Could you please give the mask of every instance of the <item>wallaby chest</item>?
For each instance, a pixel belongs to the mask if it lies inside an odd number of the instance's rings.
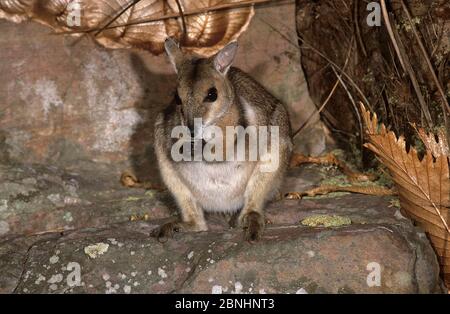
[[[226,212],[234,212],[239,210],[244,204],[244,192],[255,165],[251,162],[228,161],[211,163],[201,161],[203,162],[190,162],[178,163],[176,166],[185,184],[190,188],[191,192],[203,209],[207,211]]]

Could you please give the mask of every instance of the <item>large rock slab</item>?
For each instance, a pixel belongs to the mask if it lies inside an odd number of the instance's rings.
[[[48,232],[63,231],[106,226],[113,223],[124,222],[134,219],[158,219],[170,216],[175,213],[177,208],[168,192],[159,192],[154,190],[134,189],[124,187],[119,183],[120,173],[114,166],[86,161],[81,161],[70,167],[59,167],[34,164],[0,164],[0,237],[7,235],[30,235]],[[292,169],[285,181],[285,191],[301,191],[311,187],[321,181],[325,174],[317,167],[304,167],[300,169]]]
[[[307,291],[308,293],[337,292],[439,292],[438,263],[425,235],[401,215],[392,198],[345,194],[336,194],[299,200],[285,200],[268,203],[266,210],[268,227],[262,241],[253,245],[243,242],[241,230],[230,230],[227,216],[207,215],[210,232],[195,234],[180,234],[163,244],[148,236],[154,228],[176,214],[176,207],[168,193],[125,188],[118,182],[118,173],[108,166],[89,162],[81,162],[73,169],[50,166],[14,164],[0,167],[0,293],[25,292],[54,293],[83,292],[106,293],[151,292],[245,292],[256,293],[271,292],[290,293]],[[337,174],[335,170],[327,167],[308,166],[289,170],[282,191],[304,191]],[[300,224],[304,219],[316,215],[337,215],[351,219],[352,225],[333,228],[308,227]],[[368,286],[367,278],[378,264],[380,269],[380,286]]]
[[[441,292],[438,263],[425,234],[413,226],[410,221],[401,216],[395,207],[389,207],[390,199],[374,197],[348,195],[335,198],[300,201],[284,201],[271,204],[267,214],[272,221],[260,242],[252,244],[243,241],[241,230],[230,229],[216,217],[210,221],[211,232],[177,234],[174,238],[162,243],[148,235],[163,220],[141,221],[117,223],[103,228],[92,228],[28,237],[4,237],[0,245],[1,292],[32,293],[224,293],[354,293],[430,293]],[[352,219],[352,225],[330,228],[302,226],[298,221],[316,214],[337,214]],[[373,272],[379,266],[379,286],[371,284],[376,278]]]
[[[166,217],[170,215],[175,208],[171,203],[168,193],[158,193],[152,190],[134,189],[125,188],[119,183],[120,174],[113,167],[103,164],[87,162],[76,165],[76,170],[69,168],[60,168],[52,166],[15,164],[11,165],[0,165],[0,237],[7,235],[27,235],[84,228],[105,226],[112,223],[128,221],[133,216],[139,217],[146,215],[153,219]]]
[[[0,70],[0,160],[10,159],[22,162],[35,162],[67,165],[82,159],[115,164],[121,168],[132,167],[141,178],[150,177],[157,170],[152,146],[154,121],[159,111],[166,107],[173,96],[176,81],[174,72],[165,55],[154,56],[147,52],[134,50],[110,50],[99,46],[86,36],[79,38],[50,35],[50,28],[31,22],[16,24],[0,20],[1,39]],[[239,40],[240,48],[235,64],[249,73],[289,107],[294,128],[298,128],[316,109],[309,97],[300,62],[300,52],[296,42],[294,3],[277,7],[259,8],[249,28]],[[325,148],[325,135],[317,115],[314,121],[298,139],[298,149],[306,153],[320,154]]]

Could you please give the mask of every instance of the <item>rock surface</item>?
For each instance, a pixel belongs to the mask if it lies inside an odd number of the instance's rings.
[[[120,173],[114,168],[109,165],[85,161],[66,168],[36,164],[31,165],[17,164],[0,164],[0,236],[11,235],[31,235],[44,233],[105,226],[113,223],[129,221],[131,219],[159,219],[173,215],[176,207],[168,192],[158,192],[153,190],[133,189],[123,187],[119,182]],[[285,180],[284,192],[303,190],[321,181],[326,174],[313,167],[308,167],[301,169],[293,169]]]
[[[174,212],[167,193],[121,188],[105,174],[96,181],[82,176],[68,176],[61,170],[35,167],[16,166],[15,170],[4,171],[10,179],[1,181],[8,187],[1,192],[9,191],[8,207],[0,212],[2,221],[8,222],[10,230],[0,237],[0,292],[5,293],[218,293],[430,293],[441,292],[438,265],[433,251],[425,235],[402,216],[390,198],[346,194],[295,200],[286,200],[270,203],[267,209],[268,226],[262,240],[254,245],[243,241],[241,229],[229,229],[227,217],[212,215],[207,216],[210,232],[178,234],[174,238],[162,243],[149,236],[150,232]],[[303,190],[332,175],[329,170],[311,166],[291,170],[286,180],[284,191]],[[337,215],[351,219],[352,224],[333,228],[303,226],[300,222],[313,215]],[[55,198],[63,202],[67,197],[78,198],[78,204],[54,204]],[[78,182],[78,189],[67,188],[67,182]],[[34,194],[29,190],[47,188]],[[18,207],[22,209],[21,215],[14,215]],[[29,179],[30,173],[34,174],[36,183]],[[16,191],[10,188],[17,181]],[[134,216],[137,221],[128,221]],[[375,273],[379,267],[379,278]],[[48,196],[59,194],[58,198]],[[380,286],[376,285],[378,277]]]
[[[0,46],[0,124],[0,160],[8,159],[27,162],[36,162],[66,165],[81,159],[114,164],[121,168],[132,167],[141,177],[147,177],[156,170],[152,145],[153,139],[153,126],[157,113],[167,106],[174,94],[175,74],[165,55],[154,56],[147,52],[134,50],[109,50],[99,46],[87,37],[78,38],[50,35],[51,30],[44,26],[30,22],[15,24],[0,19]],[[298,128],[316,109],[309,97],[300,62],[300,51],[296,43],[294,3],[288,5],[258,9],[249,29],[239,40],[240,48],[235,64],[249,73],[289,107],[294,129]],[[297,148],[306,153],[320,154],[325,148],[325,137],[320,121],[312,124],[298,138]]]
[[[225,230],[194,234],[180,234],[162,244],[148,235],[156,225],[152,222],[130,222],[117,224],[104,228],[94,228],[70,232],[63,235],[56,234],[27,238],[5,239],[0,246],[0,269],[3,275],[0,284],[0,292],[33,293],[179,293],[183,292],[196,293],[294,293],[298,291],[310,293],[422,293],[439,292],[438,265],[434,254],[424,234],[415,229],[408,221],[394,218],[394,209],[388,219],[372,217],[370,211],[359,208],[350,208],[354,195],[342,200],[342,205],[347,204],[346,215],[356,221],[363,218],[371,223],[355,223],[349,226],[333,228],[313,228],[297,225],[273,225],[268,228],[261,242],[254,244],[243,242],[241,232],[237,230]],[[371,274],[378,264],[380,268],[380,286],[369,286]],[[318,212],[335,212],[318,203],[315,209],[306,209],[305,216]],[[283,202],[276,208],[282,217]],[[374,200],[366,198],[363,202],[367,204]],[[389,209],[378,207],[382,212]]]
[[[30,23],[18,25],[0,21],[2,47],[0,54],[0,178],[0,293],[144,293],[192,292],[217,293],[324,293],[441,292],[437,260],[425,235],[402,216],[390,198],[343,194],[268,203],[266,214],[269,224],[262,240],[255,244],[243,243],[241,230],[229,228],[227,216],[207,215],[210,232],[178,234],[163,244],[148,236],[154,228],[177,213],[168,192],[125,188],[119,184],[120,172],[131,167],[141,179],[159,183],[152,148],[153,118],[169,99],[174,77],[165,57],[154,57],[142,52],[102,49],[84,37],[75,44],[74,39],[48,35],[45,27]],[[306,119],[314,108],[308,96],[298,60],[298,48],[280,34],[294,34],[294,16],[286,16],[286,12],[294,12],[287,6],[259,9],[248,32],[243,35],[237,65],[248,71],[290,106],[294,127]],[[337,174],[335,168],[309,166],[289,170],[282,192],[304,191]],[[324,148],[325,138],[319,123],[298,137],[297,148],[303,152],[318,153]],[[301,221],[315,215],[338,215],[351,220],[352,224],[330,228],[303,226]],[[263,37],[266,41],[252,40]]]

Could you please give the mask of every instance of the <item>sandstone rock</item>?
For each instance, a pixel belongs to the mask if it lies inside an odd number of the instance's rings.
[[[268,217],[271,221],[261,241],[255,244],[243,243],[241,230],[229,229],[224,219],[209,219],[211,232],[178,234],[163,244],[148,235],[162,220],[139,221],[117,223],[107,226],[28,237],[5,237],[0,244],[0,270],[3,274],[0,284],[0,292],[33,293],[203,293],[295,293],[299,291],[310,293],[429,293],[441,292],[438,263],[425,235],[413,226],[410,221],[398,215],[396,207],[390,207],[388,198],[347,195],[336,198],[326,198],[297,201],[284,201],[271,204],[268,209]],[[352,225],[332,228],[302,226],[299,221],[309,216],[318,214],[344,216],[351,219]],[[373,271],[380,268],[380,286],[377,286]],[[90,254],[94,246],[102,254]]]
[[[168,192],[159,192],[151,190],[124,188],[119,182],[120,173],[113,166],[86,161],[79,162],[73,167],[60,167],[35,164],[31,165],[18,164],[0,165],[0,236],[24,234],[28,235],[85,228],[93,228],[105,226],[114,223],[143,219],[160,219],[176,214],[176,206]],[[283,192],[301,191],[309,188],[321,181],[326,174],[317,167],[312,166],[291,170],[285,180]],[[291,219],[298,219],[295,203],[291,201],[286,205],[285,221]],[[284,221],[279,217],[272,217],[270,210],[267,216],[275,221]],[[223,220],[211,217],[216,224],[223,226]],[[292,217],[287,215],[297,215]]]
[[[269,222],[263,241],[253,245],[242,242],[242,230],[230,230],[227,216],[207,215],[210,232],[197,234],[181,234],[163,244],[149,237],[151,230],[177,211],[168,193],[122,188],[113,169],[88,162],[77,166],[77,171],[40,165],[4,165],[0,167],[0,222],[7,226],[0,236],[0,293],[17,292],[58,293],[81,292],[105,293],[168,292],[235,292],[258,293],[269,292],[292,293],[303,290],[309,293],[334,292],[439,292],[438,264],[426,236],[401,215],[391,198],[347,194],[273,202],[267,205],[266,216]],[[283,192],[306,190],[334,173],[313,165],[290,170],[283,186]],[[352,225],[333,228],[314,228],[302,226],[299,222],[314,215],[337,215],[351,219]],[[367,277],[379,263],[381,272],[381,287],[368,287]],[[81,287],[74,284],[79,275]]]
[[[1,32],[0,76],[0,160],[10,159],[25,162],[44,162],[66,166],[81,159],[110,163],[122,168],[132,166],[141,177],[149,177],[156,169],[152,145],[153,139],[153,124],[158,112],[168,104],[174,91],[175,75],[165,55],[156,57],[144,51],[110,50],[101,47],[86,37],[79,38],[49,35],[50,28],[31,22],[15,24],[1,20],[0,25]],[[284,6],[259,9],[248,30],[239,40],[241,48],[235,64],[250,73],[290,108],[294,129],[298,127],[316,109],[309,98],[300,63],[300,52],[296,45],[294,4]],[[319,120],[311,125],[316,131],[304,136],[297,147],[306,153],[321,153],[325,148],[325,137]]]
[[[119,182],[119,175],[113,168],[89,162],[82,165],[78,165],[76,170],[40,165],[0,165],[0,236],[11,235],[28,235],[84,228],[105,226],[112,223],[128,221],[133,216],[143,217],[145,215],[152,219],[162,218],[170,215],[176,206],[172,206],[168,194],[122,187]]]

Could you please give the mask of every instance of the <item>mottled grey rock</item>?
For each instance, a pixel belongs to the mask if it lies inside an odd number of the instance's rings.
[[[284,201],[271,204],[268,213],[272,221],[260,242],[254,244],[244,243],[241,230],[230,229],[223,223],[212,222],[213,228],[210,232],[177,234],[175,238],[162,243],[148,235],[162,220],[117,223],[103,228],[91,228],[28,238],[7,239],[0,244],[0,269],[2,276],[0,291],[23,293],[215,293],[221,292],[262,293],[355,293],[431,293],[440,292],[439,268],[433,251],[425,235],[413,226],[410,221],[396,214],[397,209],[389,206],[389,199],[374,197],[348,195],[336,198],[301,201]],[[347,217],[354,222],[350,225],[331,228],[302,226],[298,220],[317,214],[336,214]],[[373,272],[379,266],[380,286],[369,286],[367,282],[377,282]]]
[[[86,161],[77,163],[74,167],[58,167],[35,164],[31,165],[15,164],[0,164],[0,237],[7,235],[29,235],[50,232],[107,226],[112,223],[124,222],[132,219],[158,219],[170,216],[176,212],[176,207],[168,192],[159,192],[154,190],[134,189],[123,187],[119,181],[120,174],[115,167],[110,165]],[[284,191],[304,190],[319,182],[324,174],[319,171],[317,167],[304,167],[300,169],[293,169],[286,179]]]
[[[76,170],[33,164],[35,165],[0,165],[0,236],[11,235],[31,234],[104,226],[112,223],[128,221],[133,216],[140,217],[146,215],[152,219],[165,217],[171,214],[169,194],[139,189],[131,189],[121,186],[119,179],[120,175],[113,167],[96,163],[87,162],[83,165],[78,164]]]
[[[207,215],[210,232],[195,234],[180,234],[163,244],[148,236],[152,230],[177,212],[168,193],[125,188],[119,185],[117,172],[105,165],[86,162],[75,171],[40,165],[4,165],[0,167],[0,221],[8,225],[0,237],[0,292],[35,293],[87,292],[91,293],[182,292],[245,292],[256,293],[271,292],[290,293],[306,291],[310,293],[381,292],[439,292],[438,264],[426,236],[401,215],[391,198],[348,194],[272,202],[267,205],[266,216],[269,224],[262,241],[253,245],[243,242],[241,230],[229,229],[229,217],[218,215]],[[308,166],[289,170],[283,188],[284,192],[305,190],[336,174],[335,169]],[[306,218],[315,215],[337,215],[351,219],[352,225],[334,228],[306,227],[299,223]],[[381,286],[369,287],[366,282],[375,262],[380,265]],[[80,282],[72,286],[79,276]]]

